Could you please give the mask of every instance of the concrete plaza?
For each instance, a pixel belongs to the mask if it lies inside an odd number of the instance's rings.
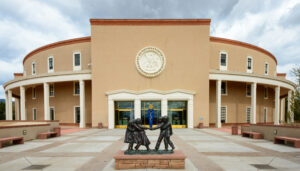
[[[215,129],[174,129],[174,134],[171,138],[177,149],[181,150],[187,155],[186,164],[186,170],[262,170],[266,169],[281,170],[300,170],[300,150],[289,146],[273,144],[273,142],[262,140],[255,140],[238,136],[233,136],[229,133]],[[116,129],[112,130],[102,129],[87,129],[75,133],[65,134],[58,138],[54,138],[43,140],[38,140],[28,141],[24,144],[5,147],[0,150],[0,170],[5,170],[9,171],[16,170],[106,170],[114,170],[114,163],[113,156],[118,150],[127,148],[127,144],[122,143],[126,129]],[[151,142],[151,148],[154,148],[159,131],[147,131],[146,132]],[[156,169],[146,169],[150,171]]]

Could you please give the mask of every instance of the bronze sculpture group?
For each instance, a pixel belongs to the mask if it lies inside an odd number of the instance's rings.
[[[172,149],[172,152],[175,148],[174,145],[169,137],[173,134],[172,129],[172,125],[167,116],[164,116],[159,118],[158,122],[159,122],[158,126],[153,128],[149,128],[142,125],[142,122],[140,118],[132,120],[129,121],[127,126],[124,143],[129,143],[127,151],[131,151],[133,150],[133,145],[136,144],[134,148],[137,152],[141,145],[145,146],[147,149],[147,151],[151,151],[150,150],[149,146],[150,142],[145,132],[145,130],[149,129],[152,130],[160,129],[160,134],[158,139],[154,150],[158,152],[162,140],[164,140],[165,148],[166,151],[168,151],[168,146],[170,145]]]

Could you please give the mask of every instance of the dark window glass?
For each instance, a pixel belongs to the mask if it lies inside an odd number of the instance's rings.
[[[156,125],[158,123],[158,119],[161,115],[161,101],[142,101],[141,104],[141,117],[143,125],[149,125],[149,121],[148,110],[150,105],[154,106],[153,107],[154,112],[153,115],[153,125]]]
[[[246,115],[246,119],[247,123],[250,123],[250,118],[251,108],[247,107]]]
[[[36,109],[33,109],[33,120],[36,120],[37,116],[36,117],[37,114]]]
[[[246,95],[249,96],[251,96],[251,85],[247,85],[246,91]]]
[[[222,82],[221,85],[221,94],[227,94],[227,89],[226,82]]]
[[[226,61],[227,55],[225,54],[221,54],[221,58],[220,61],[221,59],[220,63],[221,61],[221,66],[227,66]]]
[[[265,67],[265,74],[268,74],[268,64],[266,62]]]
[[[248,69],[251,70],[252,68],[252,59],[250,58],[248,58]]]
[[[53,68],[53,58],[49,58],[49,70],[52,70]]]
[[[181,125],[181,127],[186,127],[187,123],[187,101],[168,101],[168,115],[169,119],[173,126],[174,125]]]
[[[134,119],[134,102],[132,101],[116,101],[115,104],[115,123],[116,127],[123,125],[126,126],[130,120]]]
[[[54,108],[50,108],[50,120],[54,120]]]
[[[51,84],[49,86],[49,94],[50,96],[54,96],[54,86],[55,85]]]
[[[32,88],[33,94],[32,93],[32,98],[36,98],[36,88]]]
[[[74,89],[74,94],[80,94],[80,91],[79,82],[75,82],[74,85],[75,86]]]
[[[76,66],[80,66],[80,54],[76,54],[74,55],[75,61],[74,59],[75,65]]]
[[[268,98],[268,89],[266,88],[264,88],[264,98]]]
[[[221,107],[221,123],[225,123],[226,121],[226,111],[227,113],[226,107]]]
[[[35,63],[32,63],[32,74],[35,74],[36,72]]]
[[[75,123],[80,123],[80,107],[75,107]]]

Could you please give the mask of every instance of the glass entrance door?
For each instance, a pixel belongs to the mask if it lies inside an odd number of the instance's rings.
[[[158,121],[158,119],[161,115],[161,102],[159,101],[142,101],[141,104],[141,116],[142,124],[145,126],[149,127],[149,121],[148,112],[149,106],[153,105],[152,106],[154,111],[153,120],[153,124],[154,126],[157,125]]]
[[[171,121],[173,129],[174,128],[187,128],[187,102],[185,101],[169,101],[168,104],[168,116],[170,121]]]
[[[133,119],[134,119],[134,102],[132,101],[116,101],[115,104],[115,128],[126,128],[129,121]]]

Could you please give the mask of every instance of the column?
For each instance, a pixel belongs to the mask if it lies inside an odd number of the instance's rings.
[[[19,103],[20,99],[19,98],[15,98],[15,120],[21,120],[19,118],[20,110]]]
[[[12,91],[10,90],[8,90],[8,120],[13,120],[12,111],[13,113],[12,104]]]
[[[168,114],[168,109],[167,98],[162,98],[161,103],[161,116],[167,116]]]
[[[280,108],[280,119],[281,123],[280,121],[281,124],[283,122],[285,118],[284,118],[285,104],[285,98],[282,98],[280,101],[280,105],[281,103]]]
[[[251,124],[256,124],[256,96],[257,92],[256,94],[257,88],[257,83],[255,82],[254,81],[251,85]]]
[[[220,80],[216,80],[216,116],[217,114],[216,119],[216,126],[217,128],[221,128],[221,85],[222,81]]]
[[[108,118],[109,124],[108,122],[108,127],[109,129],[113,129],[114,127],[114,117],[115,119],[114,110],[114,101],[112,99],[108,99],[108,114],[109,114]]]
[[[9,93],[5,92],[5,109],[6,113],[4,114],[6,114],[6,118],[4,119],[8,120],[9,116],[8,118],[9,113],[8,110],[9,112],[8,107],[8,94]]]
[[[278,87],[275,87],[275,110],[274,123],[275,125],[279,125],[279,107],[280,103],[279,105],[280,99],[280,86],[276,86]]]
[[[21,107],[21,120],[26,120],[26,116],[25,105],[25,87],[21,86],[20,89],[20,93]]]
[[[288,109],[288,116],[289,114],[288,122],[290,122],[294,123],[294,114],[292,110],[291,111],[292,99],[293,101],[292,96],[292,92],[293,94],[292,90],[289,90],[288,93],[288,107],[287,105]]]
[[[135,119],[140,118],[141,118],[141,100],[139,99],[135,99],[134,102],[134,117]]]
[[[86,125],[85,120],[85,85],[84,80],[80,80],[80,84],[79,82],[80,86],[80,128],[85,128]]]
[[[188,122],[187,120],[188,124],[188,128],[194,128],[193,123],[194,123],[193,116],[193,98],[190,98],[188,101],[188,118],[187,116]]]
[[[49,100],[49,83],[45,82],[44,85],[44,120],[50,120],[50,116],[49,113],[50,115]]]

